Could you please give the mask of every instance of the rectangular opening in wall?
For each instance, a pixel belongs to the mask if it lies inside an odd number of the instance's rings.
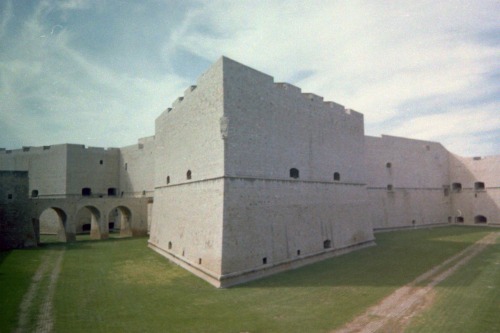
[[[262,260],[262,262],[264,265],[267,264],[267,257],[264,257]]]
[[[38,197],[39,192],[37,191],[39,190],[32,190],[31,195],[32,198],[34,198]]]
[[[108,194],[108,196],[116,196],[117,192],[117,189],[115,188],[108,188],[107,192]]]
[[[331,248],[331,240],[328,239],[324,241],[323,244],[323,248],[326,249]]]
[[[91,189],[86,187],[87,188],[82,188],[81,194],[83,195],[81,196],[90,196],[91,194]]]
[[[7,196],[7,199],[11,200],[12,198],[13,200],[13,196],[10,192]]]
[[[453,192],[457,193],[461,191],[462,190],[462,186],[461,183],[455,182],[454,184],[453,182],[451,187]]]
[[[483,182],[475,182],[474,184],[474,188],[476,191],[480,191],[485,190],[485,183]]]

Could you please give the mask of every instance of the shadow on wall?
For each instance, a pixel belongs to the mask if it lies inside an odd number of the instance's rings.
[[[496,225],[500,226],[500,184],[494,182],[498,178],[500,157],[494,157],[482,159],[478,157],[472,158],[462,158],[450,153],[450,189],[452,206],[449,219],[449,222],[468,225]]]

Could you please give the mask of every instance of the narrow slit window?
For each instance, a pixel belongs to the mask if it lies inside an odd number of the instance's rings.
[[[186,174],[186,176],[187,180],[191,180],[192,178],[192,174],[191,170],[188,170]]]

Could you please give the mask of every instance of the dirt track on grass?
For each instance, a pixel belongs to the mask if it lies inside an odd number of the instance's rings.
[[[390,295],[374,306],[369,308],[367,311],[333,333],[348,333],[355,332],[362,333],[385,332],[402,332],[411,318],[432,304],[434,296],[434,287],[447,278],[481,252],[489,245],[495,242],[500,233],[496,232],[492,232],[464,250],[423,274],[410,283],[398,289]]]
[[[32,279],[30,286],[25,294],[21,303],[18,323],[16,333],[28,332],[47,333],[52,331],[54,322],[53,311],[53,299],[65,251],[59,250],[57,251],[50,251],[43,256],[40,264]],[[35,307],[39,308],[33,309]]]

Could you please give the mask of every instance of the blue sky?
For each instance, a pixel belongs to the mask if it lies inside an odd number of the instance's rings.
[[[154,119],[166,108],[214,62],[223,55],[273,76],[277,82],[287,82],[365,114],[365,131],[368,136],[386,134],[441,142],[451,151],[464,156],[500,154],[500,3],[496,1],[302,1],[269,0],[265,1],[180,1],[158,0],[129,1],[107,0],[16,1],[0,0],[0,146],[9,149],[63,143],[81,143],[89,146],[118,147],[134,144],[139,137],[154,135]]]

